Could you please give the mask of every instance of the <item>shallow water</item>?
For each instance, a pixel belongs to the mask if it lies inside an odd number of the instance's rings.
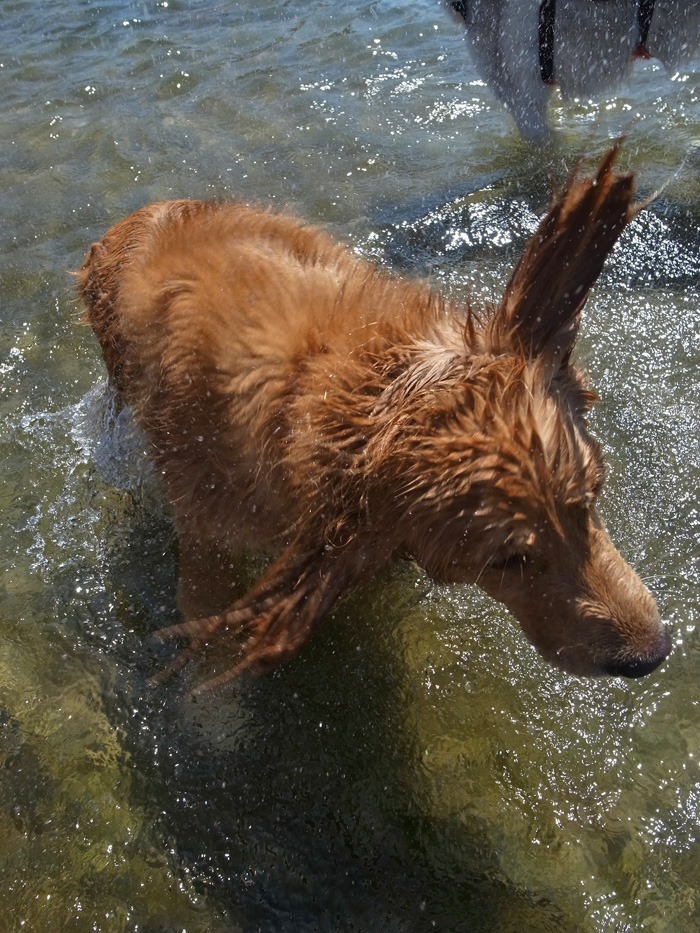
[[[671,78],[652,63],[637,68],[633,83],[608,100],[552,105],[557,141],[547,148],[529,149],[468,63],[459,29],[435,1],[238,3],[15,0],[4,4],[0,52],[2,171],[0,247],[0,509],[0,724],[0,913],[7,929],[70,930],[696,930],[700,925],[700,704],[699,700],[700,486],[700,236],[700,60]],[[667,187],[625,234],[587,308],[579,352],[603,398],[593,420],[613,467],[602,506],[614,539],[650,585],[673,632],[675,651],[661,669],[641,682],[575,680],[541,662],[505,613],[471,589],[433,589],[412,567],[398,568],[347,601],[296,662],[273,676],[194,703],[186,696],[186,677],[153,691],[145,683],[167,653],[147,636],[174,618],[175,554],[168,519],[128,422],[112,426],[98,347],[79,321],[68,270],[78,267],[89,244],[125,213],[155,198],[229,195],[286,206],[330,226],[362,252],[403,270],[429,274],[456,295],[494,296],[547,199],[551,179],[623,131],[629,134],[622,160],[637,169],[641,193]]]

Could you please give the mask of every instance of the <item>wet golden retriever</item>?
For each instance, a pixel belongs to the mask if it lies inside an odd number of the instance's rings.
[[[220,631],[238,633],[231,669],[216,679],[218,684],[247,668],[268,669],[293,655],[343,594],[400,556],[411,556],[435,581],[477,584],[511,610],[544,658],[573,674],[640,676],[659,666],[672,646],[651,595],[610,541],[595,506],[605,473],[602,451],[587,429],[586,412],[596,397],[571,359],[582,307],[610,249],[633,214],[633,176],[613,171],[614,148],[593,179],[572,178],[560,192],[524,251],[495,310],[453,304],[421,282],[404,280],[376,269],[325,234],[290,217],[238,204],[180,200],[151,204],[116,224],[91,250],[79,274],[79,290],[118,394],[144,429],[174,515],[180,550],[179,602],[186,620],[168,631],[191,640],[173,666],[180,666]],[[243,598],[232,598],[231,554],[250,546],[274,547],[278,556]]]

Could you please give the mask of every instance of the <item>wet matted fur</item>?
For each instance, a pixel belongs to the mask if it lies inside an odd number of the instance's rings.
[[[606,156],[595,178],[573,177],[555,199],[513,272],[497,309],[475,309],[450,302],[421,283],[392,276],[359,259],[323,232],[289,217],[235,203],[163,201],[134,212],[93,245],[79,275],[79,290],[117,391],[144,429],[173,511],[180,548],[179,602],[186,621],[166,631],[189,639],[189,646],[171,667],[181,666],[219,632],[238,634],[231,669],[215,680],[218,684],[247,668],[268,669],[294,654],[341,596],[399,556],[411,556],[435,581],[477,584],[509,608],[544,658],[572,673],[638,676],[651,671],[668,655],[671,643],[650,593],[611,543],[595,507],[605,472],[601,449],[589,433],[585,414],[596,397],[571,359],[582,307],[608,253],[633,214],[633,176],[613,171],[616,147]],[[231,598],[231,553],[250,546],[274,547],[279,555],[243,598]]]

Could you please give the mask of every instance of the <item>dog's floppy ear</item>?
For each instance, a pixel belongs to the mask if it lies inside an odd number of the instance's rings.
[[[154,633],[159,641],[185,636],[190,642],[170,664],[153,678],[153,683],[159,683],[184,666],[215,637],[228,630],[237,640],[231,667],[195,688],[194,695],[221,687],[247,670],[268,671],[294,655],[341,596],[363,577],[376,571],[391,558],[391,553],[384,549],[375,553],[347,529],[341,529],[335,542],[305,546],[301,540],[289,545],[248,592],[221,614],[182,622]]]
[[[581,310],[606,258],[628,222],[633,218],[639,208],[632,205],[634,178],[632,173],[615,173],[612,166],[622,143],[618,140],[605,156],[595,178],[579,178],[574,174],[555,198],[513,271],[491,325],[490,334],[494,347],[503,350],[516,348],[532,359],[546,354],[554,366],[567,361],[575,342]]]

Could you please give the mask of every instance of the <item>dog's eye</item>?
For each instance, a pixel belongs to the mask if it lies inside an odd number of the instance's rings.
[[[508,571],[519,570],[526,566],[530,558],[527,554],[519,553],[512,553],[502,558],[496,559],[490,563],[490,568],[499,571]]]

